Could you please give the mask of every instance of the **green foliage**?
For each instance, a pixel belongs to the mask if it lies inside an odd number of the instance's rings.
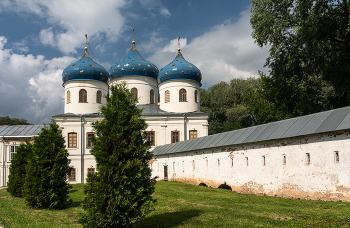
[[[246,127],[249,127],[256,124],[255,121],[255,117],[251,115],[251,113],[244,101],[245,93],[247,89],[255,90],[261,85],[260,79],[248,78],[250,79],[232,79],[229,83],[221,82],[212,86],[208,90],[201,89],[201,111],[205,112],[210,114],[209,121],[209,134],[214,134]]]
[[[151,211],[155,202],[151,196],[154,191],[155,179],[151,178],[151,171],[147,162],[152,158],[152,154],[148,150],[150,146],[146,143],[145,122],[140,116],[142,110],[137,109],[134,101],[130,100],[131,94],[124,83],[110,88],[111,92],[111,96],[106,98],[108,103],[101,110],[104,116],[104,119],[93,124],[97,137],[92,139],[94,147],[90,152],[96,157],[97,167],[97,173],[89,175],[85,189],[86,196],[83,203],[84,212],[81,216],[80,221],[84,227],[129,227]]]
[[[330,0],[252,0],[251,21],[253,31],[252,35],[258,46],[270,46],[270,55],[265,63],[272,71],[263,79],[265,98],[285,116],[295,116],[350,105],[350,91],[347,87],[350,83],[350,25],[349,20],[350,2],[346,0],[334,1]]]
[[[11,118],[8,116],[4,117],[0,117],[0,125],[32,125],[26,121],[28,120],[23,119],[13,118]]]
[[[18,146],[17,151],[14,155],[13,159],[11,160],[11,164],[9,169],[10,173],[9,178],[7,185],[7,191],[13,196],[18,197],[22,197],[22,193],[26,175],[26,167],[28,162],[28,158],[32,152],[32,144],[28,141],[24,142],[26,143],[22,143]]]
[[[323,80],[319,78],[310,76],[300,81],[297,77],[287,78],[281,78],[275,79],[261,74],[262,85],[254,89],[249,88],[245,93],[244,102],[251,113],[255,118],[257,124],[262,124],[266,123],[290,118],[331,109],[330,101],[334,96],[334,91],[333,87]]]
[[[47,127],[46,125],[40,132],[39,136],[35,137],[31,155],[28,160],[28,163],[26,169],[26,176],[24,186],[23,195],[27,203],[30,207],[39,208],[60,209],[68,207],[71,202],[68,195],[68,190],[72,187],[68,184],[67,177],[71,170],[69,166],[70,162],[68,158],[68,153],[65,147],[65,141],[60,130],[58,124],[52,123]]]

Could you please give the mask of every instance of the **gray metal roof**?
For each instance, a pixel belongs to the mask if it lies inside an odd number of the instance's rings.
[[[341,108],[289,119],[270,123],[251,127],[212,135],[171,144],[164,145],[155,147],[153,150],[154,155],[168,154],[217,147],[222,146],[233,145],[279,139],[315,134],[347,129],[350,129],[350,106]]]
[[[157,104],[146,104],[144,105],[137,105],[138,110],[139,109],[143,109],[143,111],[140,116],[182,116],[185,114],[188,116],[206,115],[209,116],[209,114],[202,112],[194,112],[184,113],[168,112],[161,110]],[[52,117],[79,117],[83,116],[84,117],[103,117],[103,114],[101,113],[80,114],[78,114],[70,113],[67,113],[63,114],[59,114]]]
[[[187,116],[204,115],[208,115],[209,117],[209,114],[202,112],[194,112],[184,113],[168,112],[161,110],[157,104],[146,104],[144,105],[137,105],[137,108],[142,109],[143,109],[143,111],[141,115],[152,116],[183,116],[185,113]]]
[[[0,127],[0,137],[30,137],[38,135],[43,127],[43,125],[3,125],[1,126]]]

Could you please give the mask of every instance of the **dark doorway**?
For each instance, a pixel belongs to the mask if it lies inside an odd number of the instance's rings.
[[[164,166],[164,181],[168,181],[168,166],[166,166],[168,165]]]

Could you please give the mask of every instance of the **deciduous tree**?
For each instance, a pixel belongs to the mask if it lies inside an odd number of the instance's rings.
[[[350,4],[348,0],[252,0],[251,21],[253,31],[252,35],[258,45],[262,47],[267,45],[270,49],[270,55],[265,63],[271,70],[263,82],[267,93],[267,99],[277,107],[283,104],[288,109],[302,114],[350,105],[350,91],[347,87],[350,83]],[[323,94],[318,94],[319,88]],[[321,96],[326,99],[318,100]],[[303,100],[306,102],[298,102]]]

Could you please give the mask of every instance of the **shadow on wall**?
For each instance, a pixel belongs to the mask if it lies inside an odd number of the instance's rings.
[[[173,212],[169,212],[152,216],[149,217],[142,220],[134,226],[137,228],[162,228],[166,227],[168,228],[177,227],[183,223],[185,221],[198,216],[201,214],[200,210],[185,210],[187,211]]]

